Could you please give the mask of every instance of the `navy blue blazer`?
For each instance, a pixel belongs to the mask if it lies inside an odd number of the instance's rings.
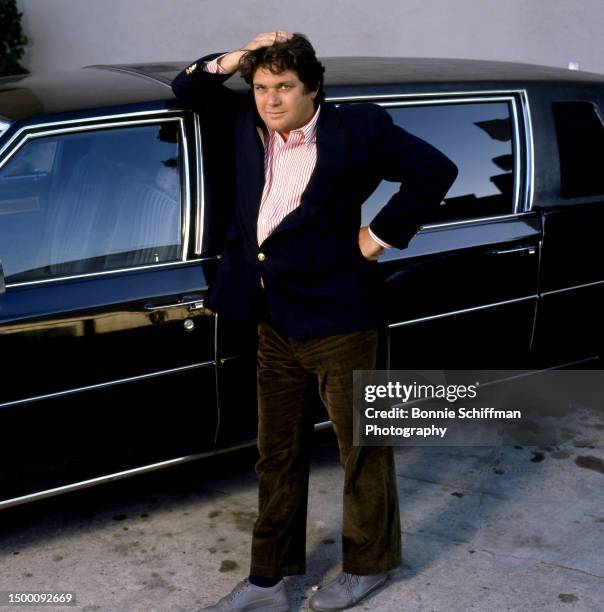
[[[399,248],[404,248],[420,226],[429,220],[457,176],[457,167],[440,151],[394,124],[389,114],[381,106],[369,104],[322,105],[317,124],[317,162],[298,208],[287,215],[260,246],[257,241],[256,224],[264,183],[264,150],[257,127],[262,124],[256,110],[252,92],[241,94],[221,85],[230,76],[207,73],[201,64],[221,54],[212,54],[202,58],[175,78],[172,84],[174,94],[206,117],[224,116],[234,129],[235,155],[235,214],[226,231],[223,254],[207,297],[209,308],[238,320],[256,317],[262,276],[266,301],[278,330],[301,340],[379,327],[384,321],[383,280],[377,263],[364,258],[358,245],[362,205],[382,180],[401,182],[401,188],[383,207],[370,224],[371,230],[384,241]]]

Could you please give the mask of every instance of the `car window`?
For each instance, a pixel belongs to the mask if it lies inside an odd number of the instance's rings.
[[[601,113],[594,103],[589,101],[567,101],[554,103],[553,107],[559,150],[561,177],[561,196],[566,198],[604,195],[604,174],[602,170],[602,160],[604,153],[604,122]]]
[[[177,121],[162,124],[78,132],[35,138],[25,143],[0,170],[0,259],[3,263],[7,283],[31,281],[167,262],[179,259],[182,253],[179,141]]]
[[[18,153],[18,159],[3,171],[3,176],[10,177],[33,175],[39,175],[51,172],[56,156],[58,142],[55,140],[46,140],[40,139]]]
[[[386,108],[397,125],[428,142],[448,156],[459,168],[458,177],[430,222],[447,222],[514,213],[514,187],[512,123],[509,104],[505,102],[481,102],[476,103],[433,104],[402,106],[390,106]],[[363,207],[363,224],[367,225],[398,188],[397,184],[383,181]]]

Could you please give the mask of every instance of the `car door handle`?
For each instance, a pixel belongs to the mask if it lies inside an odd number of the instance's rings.
[[[204,308],[204,298],[200,296],[199,297],[193,296],[184,296],[181,300],[176,303],[161,305],[156,305],[152,303],[148,303],[143,306],[146,311],[154,311],[186,306],[190,312],[200,310]]]
[[[496,249],[488,251],[487,254],[492,255],[518,254],[534,255],[536,252],[536,247],[532,246],[523,246],[507,249]]]

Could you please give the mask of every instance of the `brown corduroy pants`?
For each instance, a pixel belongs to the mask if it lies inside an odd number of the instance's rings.
[[[319,390],[338,440],[340,462],[344,469],[343,518],[342,535],[343,571],[360,575],[379,573],[397,567],[401,562],[401,533],[392,447],[353,447],[352,378],[353,369],[375,369],[378,332],[374,329],[309,340],[298,340],[280,334],[269,321],[259,323],[259,343],[257,365],[259,412],[258,442],[259,458],[255,466],[259,481],[259,513],[253,529],[251,574],[270,577],[305,573],[307,508],[309,465],[313,426],[308,410],[314,379],[318,379]]]

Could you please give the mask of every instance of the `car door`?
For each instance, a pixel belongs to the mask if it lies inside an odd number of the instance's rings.
[[[207,267],[214,263],[193,255],[193,219],[201,218],[197,179],[197,159],[192,118],[188,114],[163,111],[24,127],[15,131],[0,156],[0,253],[7,290],[0,297],[0,349],[3,355],[0,412],[5,437],[1,449],[0,504],[29,497],[51,489],[152,467],[214,447],[217,422],[215,381],[214,318],[203,306]]]
[[[386,282],[390,336],[390,368],[395,369],[517,369],[528,364],[537,298],[538,258],[541,232],[539,215],[529,211],[531,153],[523,95],[518,93],[477,94],[444,94],[427,98],[409,96],[394,100],[375,100],[387,108],[396,124],[434,145],[457,164],[459,176],[435,214],[404,250],[389,249],[381,259],[381,268]],[[363,224],[367,225],[398,186],[383,182],[364,206]]]
[[[602,305],[604,301],[604,273],[601,263],[601,246],[604,223],[604,175],[601,170],[604,147],[604,95],[601,89],[576,91],[569,89],[563,92],[556,90],[554,100],[551,95],[542,97],[538,111],[544,119],[543,148],[550,152],[550,172],[544,174],[544,186],[540,201],[543,218],[544,232],[539,313],[536,331],[536,348],[543,361],[549,364],[565,363],[588,360],[587,367],[602,367],[590,360],[604,354],[604,333],[602,323]]]

